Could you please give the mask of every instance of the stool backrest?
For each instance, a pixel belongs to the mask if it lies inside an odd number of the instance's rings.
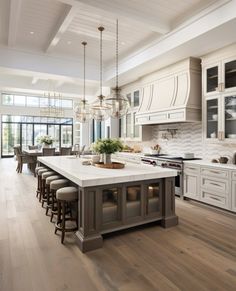
[[[71,155],[72,149],[72,147],[61,147],[60,150],[60,155],[66,156],[67,155]]]
[[[55,154],[55,148],[43,148],[42,153],[43,156],[54,156]]]
[[[34,145],[28,145],[28,149],[31,150],[38,150],[39,149],[37,145],[33,146]]]

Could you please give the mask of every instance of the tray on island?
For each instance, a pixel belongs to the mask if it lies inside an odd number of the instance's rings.
[[[97,167],[101,168],[116,169],[120,169],[124,168],[125,164],[124,163],[114,162],[113,162],[109,164],[105,164],[102,162],[97,163],[93,164]]]

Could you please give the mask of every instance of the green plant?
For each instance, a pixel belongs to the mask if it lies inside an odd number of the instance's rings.
[[[123,149],[123,145],[119,139],[114,139],[106,138],[108,139],[97,140],[95,144],[93,146],[93,150],[98,153],[101,154],[110,154],[114,153]]]

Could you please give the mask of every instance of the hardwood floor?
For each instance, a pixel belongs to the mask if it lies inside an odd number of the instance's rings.
[[[52,291],[77,290],[82,291],[99,290],[140,291],[146,290],[183,290],[189,291],[202,290],[236,290],[236,216],[187,202],[177,200],[177,212],[180,222],[178,226],[166,230],[153,224],[148,227],[143,227],[107,236],[102,249],[83,254],[76,245],[73,235],[66,235],[65,245],[61,245],[59,236],[54,235],[54,226],[45,215],[45,209],[42,209],[35,195],[36,179],[24,168],[22,174],[16,174],[15,169],[15,162],[11,159],[1,159],[0,164],[0,291],[7,291]]]

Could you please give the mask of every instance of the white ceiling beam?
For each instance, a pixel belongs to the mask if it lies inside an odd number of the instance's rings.
[[[10,9],[9,22],[8,41],[8,46],[14,46],[16,42],[17,37],[17,33],[19,21],[21,8],[22,2],[22,0],[10,0]]]
[[[47,45],[45,50],[47,53],[51,52],[56,45],[57,45],[60,40],[62,36],[69,26],[76,14],[77,10],[77,9],[75,6],[67,5],[65,10],[59,20],[57,24],[57,25],[52,33],[51,37]]]
[[[37,77],[33,77],[31,83],[33,85],[35,85],[39,80],[39,78]]]
[[[128,2],[130,1],[124,0],[112,0],[114,1],[106,0],[58,0],[61,2],[72,5],[75,7],[81,4],[85,5],[88,7],[93,7],[107,12],[115,18],[123,19],[127,19],[131,22],[138,27],[146,28],[154,32],[161,34],[165,34],[171,30],[170,24],[165,21],[156,15],[156,16],[145,15],[142,11],[134,10],[132,6]]]

